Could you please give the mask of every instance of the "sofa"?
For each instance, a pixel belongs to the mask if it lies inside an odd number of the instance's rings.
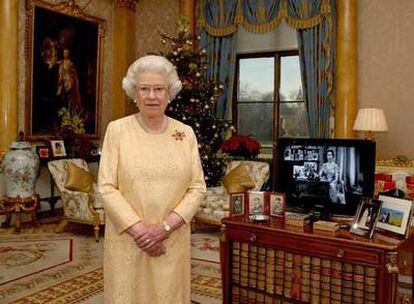
[[[223,185],[207,188],[206,196],[200,207],[198,212],[195,217],[195,222],[202,223],[213,225],[221,225],[221,219],[229,216],[229,196]],[[267,181],[269,177],[270,167],[268,163],[259,161],[249,161],[236,160],[229,162],[226,168],[225,175],[242,163],[246,166],[247,171],[255,186],[252,190],[261,190],[263,186]]]

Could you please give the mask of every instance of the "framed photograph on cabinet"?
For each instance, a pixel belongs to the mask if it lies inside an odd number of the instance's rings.
[[[230,216],[244,216],[245,214],[245,193],[243,192],[239,193],[236,193],[230,194],[229,198],[230,202]]]
[[[403,236],[407,236],[407,229],[409,225],[411,217],[412,211],[413,202],[410,200],[403,199],[381,195],[380,194],[379,198],[382,202],[376,227],[381,230],[387,231]]]
[[[283,217],[286,207],[286,203],[285,194],[283,193],[272,192],[268,192],[267,195],[269,203],[269,215],[272,217]]]
[[[265,214],[266,209],[265,202],[265,192],[261,191],[248,191],[247,193],[248,197],[249,215]]]
[[[64,108],[83,114],[85,134],[92,138],[99,138],[101,88],[103,43],[105,39],[105,20],[86,14],[82,7],[72,0],[60,1],[26,0],[25,41],[26,75],[26,93],[25,134],[29,140],[37,140],[47,138],[54,134],[56,126],[61,123],[60,110]]]
[[[354,222],[351,226],[350,232],[370,239],[372,237],[379,212],[381,205],[381,201],[369,198],[370,197],[362,198],[358,206]]]

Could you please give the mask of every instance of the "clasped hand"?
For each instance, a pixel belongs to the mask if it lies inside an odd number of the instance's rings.
[[[163,226],[159,224],[152,224],[146,225],[140,222],[131,227],[131,235],[134,239],[138,247],[146,252],[149,256],[159,256],[165,254],[166,250],[164,242],[163,242],[168,236]]]

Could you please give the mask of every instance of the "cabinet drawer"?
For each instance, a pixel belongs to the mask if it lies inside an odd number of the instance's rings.
[[[262,246],[280,248],[288,250],[299,251],[314,256],[322,256],[339,259],[350,262],[376,265],[380,264],[382,252],[368,248],[355,247],[350,244],[338,244],[338,242],[320,239],[315,239],[303,237],[303,238],[295,236],[283,234],[260,232],[241,229],[230,229],[227,234],[229,238],[243,242],[256,243]]]
[[[299,248],[305,252],[312,254],[326,255],[327,256],[336,258],[340,258],[341,260],[359,263],[366,263],[374,265],[378,265],[381,260],[381,253],[376,251],[365,248],[355,248],[349,245],[345,245],[328,243],[318,241],[316,242],[308,241],[310,242],[304,242],[302,241]]]

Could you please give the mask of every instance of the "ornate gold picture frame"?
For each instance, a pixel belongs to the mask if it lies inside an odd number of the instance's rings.
[[[49,3],[41,0],[26,0],[26,35],[25,40],[26,74],[26,86],[25,129],[26,137],[30,140],[36,140],[47,138],[54,134],[56,128],[60,125],[59,110],[65,107],[80,115],[84,122],[85,134],[93,138],[99,138],[100,122],[102,50],[105,32],[105,20],[85,14],[82,8],[73,0]]]

